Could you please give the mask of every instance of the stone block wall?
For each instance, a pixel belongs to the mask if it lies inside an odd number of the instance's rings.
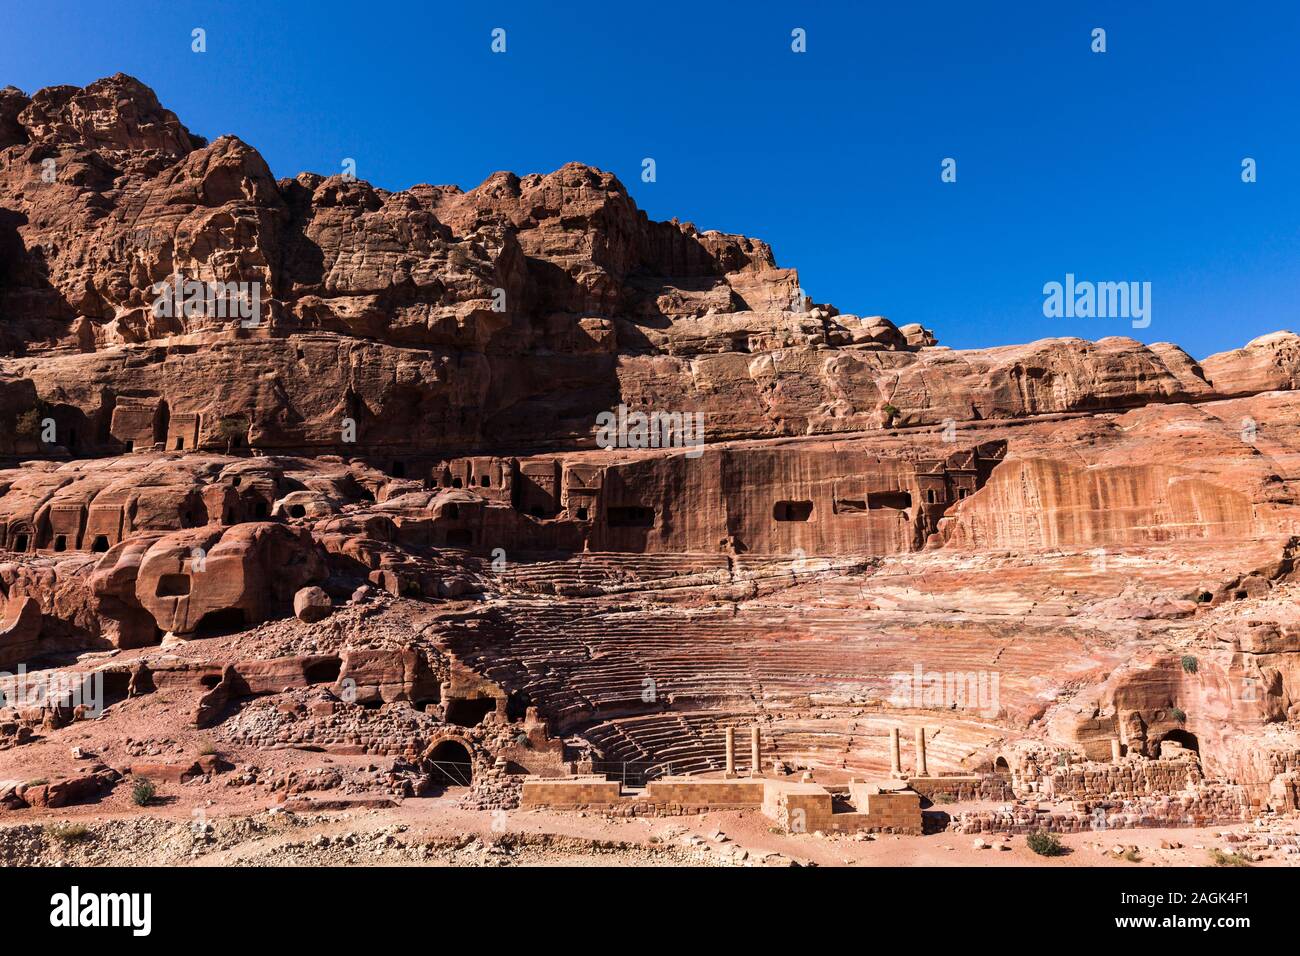
[[[934,803],[989,801],[1011,801],[1016,798],[1009,778],[998,774],[924,777],[909,777],[907,781],[909,786],[923,797]]]

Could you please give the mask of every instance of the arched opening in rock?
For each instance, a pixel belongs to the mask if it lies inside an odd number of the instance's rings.
[[[300,504],[291,504],[287,510],[291,518],[301,518],[305,517],[306,511],[305,506]]]
[[[994,772],[1001,775],[1006,776],[1010,776],[1010,768],[1008,762],[1005,757],[1000,756],[996,758],[994,765]]]
[[[24,533],[17,535],[13,549],[15,552],[27,552],[30,539],[29,535]]]
[[[107,535],[100,534],[95,536],[92,543],[91,551],[95,553],[103,553],[109,551],[109,544]]]
[[[246,615],[242,609],[236,608],[227,608],[208,612],[201,618],[195,630],[196,636],[201,637],[221,636],[241,631],[247,628]]]
[[[265,520],[268,516],[269,511],[267,503],[263,500],[258,499],[254,505],[254,515],[257,520]]]
[[[445,740],[437,744],[429,756],[430,774],[434,782],[446,786],[470,786],[472,782],[472,764],[470,754],[464,745],[454,740]]]
[[[1168,732],[1161,737],[1161,741],[1171,741],[1180,745],[1185,749],[1199,754],[1199,743],[1195,735],[1185,730],[1179,729],[1175,729]]]
[[[55,538],[53,551],[58,552],[62,552],[67,550],[67,535],[57,535]]]
[[[458,520],[460,516],[459,505],[455,503],[449,503],[443,507],[442,516],[450,520]]]

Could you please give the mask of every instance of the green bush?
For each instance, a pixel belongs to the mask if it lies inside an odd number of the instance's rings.
[[[1171,709],[1171,715],[1177,722],[1181,724],[1186,722],[1187,716],[1185,712],[1179,708],[1175,707]]]
[[[1195,674],[1198,670],[1198,661],[1194,656],[1186,655],[1181,658],[1181,666],[1186,673]]]
[[[1039,830],[1029,835],[1026,840],[1028,847],[1038,855],[1049,857],[1065,855],[1066,850],[1056,835],[1044,830]]]
[[[139,806],[143,807],[150,804],[156,795],[156,788],[152,781],[145,779],[139,779],[134,782],[131,793],[132,802]]]

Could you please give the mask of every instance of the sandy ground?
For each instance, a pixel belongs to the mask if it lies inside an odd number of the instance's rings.
[[[278,809],[270,801],[232,813],[177,803],[148,808],[110,809],[103,805],[6,814],[0,818],[0,863],[7,865],[183,865],[206,866],[291,865],[591,866],[612,865],[661,866],[1083,866],[1144,867],[1213,865],[1211,848],[1234,849],[1217,834],[1248,827],[1173,830],[1153,829],[1065,835],[1061,841],[1071,852],[1051,859],[1035,856],[1020,835],[1009,840],[1009,849],[976,848],[975,838],[947,832],[920,837],[880,835],[872,839],[772,832],[770,821],[757,812],[716,812],[687,817],[612,819],[600,815],[543,811],[487,811],[462,809],[457,805],[462,794],[453,789],[437,797],[409,799],[393,808],[295,814]],[[1300,859],[1277,853],[1254,866],[1300,866]],[[1115,847],[1138,848],[1133,861],[1115,853]]]

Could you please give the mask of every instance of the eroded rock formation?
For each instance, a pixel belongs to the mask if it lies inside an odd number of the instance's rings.
[[[50,763],[54,789],[11,791],[14,806],[109,788],[131,762],[80,775],[59,765],[58,731],[91,713],[80,692],[98,680],[108,726],[150,726],[153,697],[183,696],[185,724],[255,753],[291,746],[398,759],[389,781],[402,794],[474,778],[483,807],[509,801],[517,773],[553,775],[617,764],[642,775],[723,770],[725,731],[758,727],[762,770],[905,775],[924,794],[1078,798],[1094,809],[1159,821],[1183,810],[1203,823],[1268,806],[1294,811],[1300,767],[1300,625],[1294,619],[1300,352],[1292,333],[1277,332],[1198,363],[1172,343],[1062,338],[1003,348],[950,351],[929,330],[815,304],[762,241],[648,219],[613,175],[573,163],[547,175],[494,174],[474,190],[424,185],[393,193],[344,176],[276,179],[255,149],[230,135],[206,143],[133,78],[118,74],[82,89],[0,90],[0,659],[8,700],[0,746]],[[928,734],[928,759],[891,767],[891,731]],[[73,684],[33,705],[22,691],[64,675]],[[1022,824],[992,815],[960,821],[971,829]],[[187,756],[176,780],[207,773]],[[277,777],[281,796],[309,785]]]

